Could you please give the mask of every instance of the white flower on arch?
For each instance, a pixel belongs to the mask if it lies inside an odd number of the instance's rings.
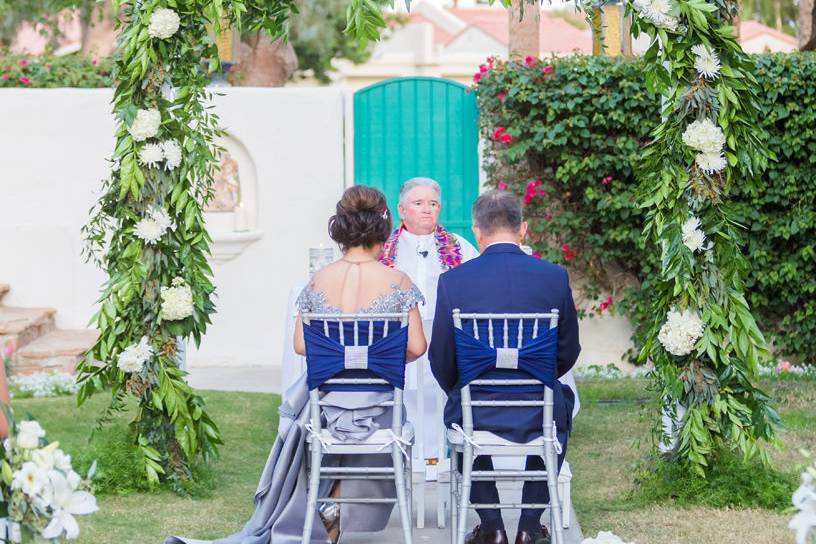
[[[658,339],[666,350],[668,352],[677,356],[685,356],[692,352],[697,341],[703,334],[705,329],[704,323],[697,313],[689,309],[680,311],[675,308],[669,311],[666,321],[659,331]]]
[[[691,51],[695,56],[695,67],[700,77],[713,80],[719,75],[720,69],[720,60],[716,52],[701,43],[692,47]]]
[[[155,11],[151,16],[148,28],[148,33],[152,38],[165,39],[172,37],[178,31],[180,24],[180,19],[177,13],[171,9],[161,8]]]

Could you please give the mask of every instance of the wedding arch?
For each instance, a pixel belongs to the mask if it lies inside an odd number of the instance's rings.
[[[220,68],[213,37],[228,25],[237,31],[264,30],[274,39],[285,38],[296,0],[112,0],[115,13],[120,13],[113,108],[117,122],[110,174],[85,229],[90,252],[107,274],[95,321],[101,336],[79,368],[80,404],[97,391],[111,390],[111,402],[100,423],[134,397],[139,407],[131,424],[146,473],[150,481],[188,479],[193,460],[214,455],[221,440],[217,425],[207,413],[204,401],[186,383],[176,357],[179,337],[200,342],[214,310],[212,272],[207,261],[211,243],[202,212],[210,198],[217,137],[221,135],[217,117],[209,109],[208,73]],[[644,150],[639,169],[642,182],[640,204],[648,213],[643,235],[662,256],[662,270],[653,303],[655,322],[641,356],[655,363],[654,377],[667,410],[679,419],[678,456],[701,474],[723,448],[739,449],[747,457],[765,454],[760,442],[774,440],[778,419],[764,394],[753,386],[758,361],[767,348],[745,300],[743,277],[747,264],[740,251],[740,230],[727,203],[730,185],[748,182],[770,159],[755,123],[757,108],[751,61],[738,45],[732,24],[738,10],[735,0],[626,0],[626,10],[634,17],[633,30],[650,35],[645,82],[650,92],[664,96],[663,121]],[[350,0],[347,31],[364,43],[378,38],[386,23],[378,1]],[[586,3],[582,7],[588,12],[600,6]]]

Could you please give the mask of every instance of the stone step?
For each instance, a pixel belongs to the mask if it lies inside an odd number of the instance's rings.
[[[9,292],[10,288],[9,284],[0,283],[0,302],[2,302],[3,297]]]
[[[12,369],[14,374],[30,374],[35,372],[54,371],[74,373],[76,366],[85,354],[96,342],[98,335],[98,331],[90,329],[82,329],[78,330],[55,330],[40,337],[18,350]]]
[[[0,345],[4,346],[9,342],[16,352],[31,342],[55,329],[54,315],[56,311],[50,308],[24,308],[0,306]]]

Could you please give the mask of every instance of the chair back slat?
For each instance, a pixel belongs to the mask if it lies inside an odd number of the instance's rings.
[[[523,339],[524,319],[522,317],[519,321],[518,331],[517,338],[517,349],[521,349],[523,341]]]

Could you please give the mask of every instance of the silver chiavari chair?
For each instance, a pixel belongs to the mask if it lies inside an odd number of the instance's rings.
[[[520,372],[520,379],[474,379],[461,387],[462,427],[449,430],[447,434],[451,455],[450,489],[451,543],[464,544],[468,509],[549,509],[552,544],[564,544],[561,506],[557,486],[558,476],[557,453],[558,444],[553,416],[553,389],[538,379],[530,379],[530,374]],[[465,314],[456,309],[452,311],[456,329],[469,332],[470,326],[463,329],[463,321],[471,321],[473,337],[482,343],[486,340],[485,349],[495,350],[495,368],[518,369],[519,353],[526,343],[523,338],[525,322],[532,325],[532,341],[539,337],[539,321],[549,329],[557,329],[559,311],[555,308],[548,313],[513,314]],[[485,406],[510,411],[519,407],[541,407],[543,411],[543,437],[524,444],[511,442],[487,431],[478,430],[478,422],[474,425],[473,408]],[[533,481],[547,481],[551,504],[500,503],[496,504],[473,504],[469,500],[472,481],[518,482]],[[479,471],[473,469],[476,448],[479,455],[500,456],[543,456],[546,471],[511,470],[503,469]],[[513,386],[541,385],[543,390],[542,400],[472,400],[471,386],[491,386],[511,394]],[[509,338],[509,324],[518,320],[517,338]],[[479,339],[479,322],[487,324],[487,339]],[[457,471],[457,452],[462,454],[462,474]],[[494,321],[500,322],[499,331],[494,331]],[[553,359],[553,381],[555,375]]]
[[[412,499],[411,446],[415,435],[409,422],[403,423],[403,390],[378,377],[372,372],[372,378],[331,378],[323,380],[320,386],[309,390],[310,420],[308,437],[310,454],[307,458],[308,490],[306,516],[302,539],[304,543],[309,543],[318,503],[324,502],[345,503],[396,503],[400,514],[404,543],[412,544]],[[365,441],[351,443],[338,440],[322,427],[322,405],[320,388],[325,385],[344,385],[367,386],[372,389],[378,386],[393,386],[393,400],[384,401],[376,406],[393,407],[391,428],[377,430]],[[341,370],[368,370],[368,350],[379,341],[408,325],[408,312],[376,314],[328,314],[304,313],[302,317],[304,328],[314,325],[322,326],[322,334],[329,339],[333,326],[339,333],[339,343],[344,349],[336,354],[342,362]],[[395,482],[396,498],[362,498],[318,497],[319,484],[322,479],[341,480],[391,480]],[[362,455],[382,454],[390,449],[393,466],[341,467],[322,467],[322,457],[327,454]],[[314,370],[310,365],[310,343],[307,335],[306,341],[307,375]],[[404,380],[405,346],[404,342],[402,346],[401,371]],[[382,324],[382,333],[375,334],[375,324]],[[352,344],[346,341],[352,330],[353,335]]]

